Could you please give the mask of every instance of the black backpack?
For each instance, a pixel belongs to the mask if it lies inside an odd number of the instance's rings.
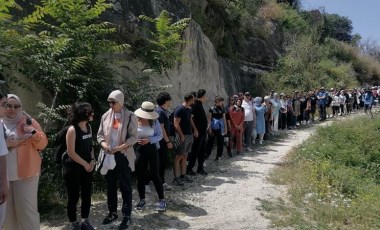
[[[330,107],[333,100],[333,99],[329,94],[327,102],[327,107]]]
[[[67,149],[66,140],[66,136],[68,129],[71,126],[67,126],[58,132],[54,143],[55,149],[54,158],[54,162],[57,164],[62,164],[62,157],[65,152]]]

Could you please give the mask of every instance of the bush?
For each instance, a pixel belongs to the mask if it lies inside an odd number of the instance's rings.
[[[380,127],[380,119],[372,120],[368,118],[359,117],[341,122],[337,122],[327,127],[318,128],[314,136],[300,146],[288,157],[286,166],[273,172],[271,178],[275,181],[289,185],[290,197],[292,204],[284,208],[292,215],[279,217],[283,221],[275,222],[285,226],[301,227],[307,229],[316,227],[334,229],[377,229],[380,224],[380,221],[374,213],[379,213],[380,208],[380,182],[379,178],[380,146],[378,139]]]

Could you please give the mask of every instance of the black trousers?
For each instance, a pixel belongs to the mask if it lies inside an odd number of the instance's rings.
[[[159,176],[163,184],[164,182],[165,184],[165,173],[166,165],[168,154],[168,150],[167,143],[162,139],[160,142],[160,149],[158,150],[159,166],[158,164],[159,172]],[[149,179],[150,181],[150,176]]]
[[[148,144],[144,145],[136,145],[135,149],[136,153],[136,165],[137,187],[140,199],[145,199],[145,187],[146,173],[148,169],[149,164],[150,173],[156,190],[158,195],[159,199],[164,199],[163,184],[160,178],[159,173],[159,168],[158,163],[159,159],[157,151],[155,144]]]
[[[187,168],[187,170],[192,170],[195,165],[197,159],[198,159],[198,163],[197,172],[200,172],[204,170],[203,168],[203,164],[205,159],[206,149],[206,137],[207,133],[205,132],[203,133],[199,133],[199,134],[198,138],[195,138],[192,146],[192,150],[188,157],[188,161],[189,161]]]
[[[92,172],[88,173],[83,167],[73,162],[68,165],[63,165],[65,173],[63,174],[63,178],[66,186],[68,195],[67,206],[67,214],[70,222],[74,222],[77,221],[77,206],[80,196],[81,200],[81,218],[88,218],[90,210],[91,203],[92,187]]]
[[[123,154],[118,151],[115,155],[116,166],[113,170],[109,170],[105,176],[107,183],[107,202],[108,208],[110,213],[117,213],[117,183],[119,180],[119,184],[122,195],[123,202],[122,205],[122,212],[124,216],[131,216],[132,206],[132,194],[131,175],[131,171],[127,157]]]
[[[216,137],[217,141],[217,157],[221,157],[223,152],[224,144],[224,138],[222,134],[221,135],[221,130],[212,130],[213,135],[209,135],[208,138],[206,154],[206,157],[209,157],[211,154],[215,139]]]
[[[279,118],[279,128],[283,130],[286,128],[287,124],[287,114],[285,113],[280,113]]]
[[[322,120],[326,120],[326,105],[319,105],[320,119]]]

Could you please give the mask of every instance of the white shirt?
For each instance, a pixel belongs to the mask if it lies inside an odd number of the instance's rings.
[[[245,116],[245,120],[243,121],[253,121],[253,107],[254,109],[252,101],[246,102],[244,99],[241,106],[244,108]]]

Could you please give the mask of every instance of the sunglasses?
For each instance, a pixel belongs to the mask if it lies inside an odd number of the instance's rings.
[[[18,109],[22,106],[18,105],[6,104],[6,108],[11,109],[12,109],[12,108],[16,110],[17,109]]]
[[[108,101],[108,105],[109,104],[115,105],[116,103],[116,101]]]

